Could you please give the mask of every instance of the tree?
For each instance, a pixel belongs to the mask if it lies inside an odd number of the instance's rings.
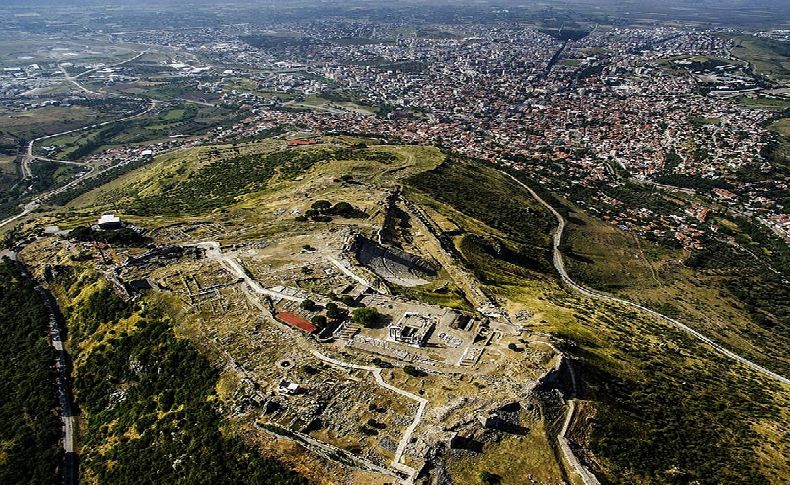
[[[351,204],[347,202],[341,201],[334,205],[331,210],[332,214],[343,215],[349,215],[353,214],[355,209]]]
[[[501,483],[501,477],[498,475],[484,470],[484,471],[480,472],[480,480],[483,484],[490,485],[497,485]]]
[[[412,377],[422,377],[426,375],[425,372],[422,371],[411,365],[407,365],[405,366],[404,367],[404,373]]]
[[[316,315],[311,318],[311,321],[315,326],[320,327],[325,327],[327,323],[327,319],[325,316],[321,315]]]
[[[352,320],[356,323],[362,324],[367,327],[373,324],[379,319],[380,315],[376,308],[368,307],[355,309],[352,313]]]
[[[331,208],[332,206],[331,202],[330,202],[326,200],[319,200],[314,202],[311,206],[312,209],[319,212],[324,212]]]
[[[301,304],[301,308],[307,311],[314,311],[316,308],[316,304],[313,300],[309,299],[304,299]]]
[[[344,316],[344,312],[339,308],[337,304],[333,302],[330,302],[325,305],[326,311],[326,315],[330,318],[335,319],[339,319]]]

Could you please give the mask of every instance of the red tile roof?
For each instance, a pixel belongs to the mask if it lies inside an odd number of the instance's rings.
[[[295,314],[288,312],[281,312],[276,315],[277,319],[292,326],[302,330],[310,334],[315,333],[318,329],[312,323],[301,317]]]

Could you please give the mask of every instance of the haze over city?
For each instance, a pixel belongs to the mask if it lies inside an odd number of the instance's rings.
[[[0,381],[0,483],[507,484],[782,484],[790,481],[790,188],[790,3],[783,1],[352,1],[201,1],[6,0],[0,8]]]

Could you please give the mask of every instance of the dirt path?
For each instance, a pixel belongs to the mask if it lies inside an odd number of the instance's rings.
[[[370,371],[373,375],[378,385],[407,398],[418,402],[418,409],[411,423],[404,433],[395,452],[391,466],[397,470],[405,473],[408,477],[405,483],[412,483],[418,471],[402,463],[403,454],[411,439],[413,433],[421,421],[428,403],[426,399],[394,386],[385,382],[381,375],[382,369],[377,367],[359,365],[344,362],[325,356],[315,349],[310,352],[318,359],[333,365],[342,367]]]

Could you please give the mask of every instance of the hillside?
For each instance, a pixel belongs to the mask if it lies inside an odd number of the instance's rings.
[[[555,218],[525,189],[499,170],[428,147],[385,145],[366,139],[325,137],[308,147],[288,148],[280,140],[195,148],[171,153],[73,199],[65,211],[42,216],[28,230],[46,222],[80,230],[82,240],[40,238],[21,253],[40,276],[57,267],[49,282],[68,318],[69,346],[75,362],[75,389],[82,415],[81,452],[85,476],[111,482],[145,468],[164,480],[186,479],[197,472],[226,481],[256,481],[243,470],[268,470],[290,483],[301,483],[288,469],[320,484],[349,479],[382,484],[403,473],[438,473],[460,483],[474,482],[485,471],[510,484],[529,474],[546,483],[580,481],[557,441],[569,398],[577,407],[566,436],[580,461],[606,483],[780,483],[789,472],[783,430],[790,425],[788,388],[740,366],[667,323],[626,306],[583,297],[561,283],[552,263],[551,242]],[[656,259],[678,256],[629,239],[574,208],[565,250],[570,271],[592,286],[603,270],[622,278],[606,290],[634,298],[631,286],[652,277]],[[388,340],[388,327],[415,312],[435,319],[437,329],[421,349]],[[85,227],[106,211],[143,230],[144,245],[117,238],[108,245],[90,242],[109,238]],[[479,419],[495,411],[510,420],[508,429],[481,427]],[[145,279],[154,290],[121,294],[114,284]],[[389,249],[357,261],[359,238]],[[377,309],[370,323],[350,318],[362,306]],[[290,395],[280,389],[281,381],[296,382],[302,391]],[[286,313],[304,319],[299,328],[288,327]],[[416,422],[410,441],[407,422]],[[647,254],[631,263],[630,254]]]

